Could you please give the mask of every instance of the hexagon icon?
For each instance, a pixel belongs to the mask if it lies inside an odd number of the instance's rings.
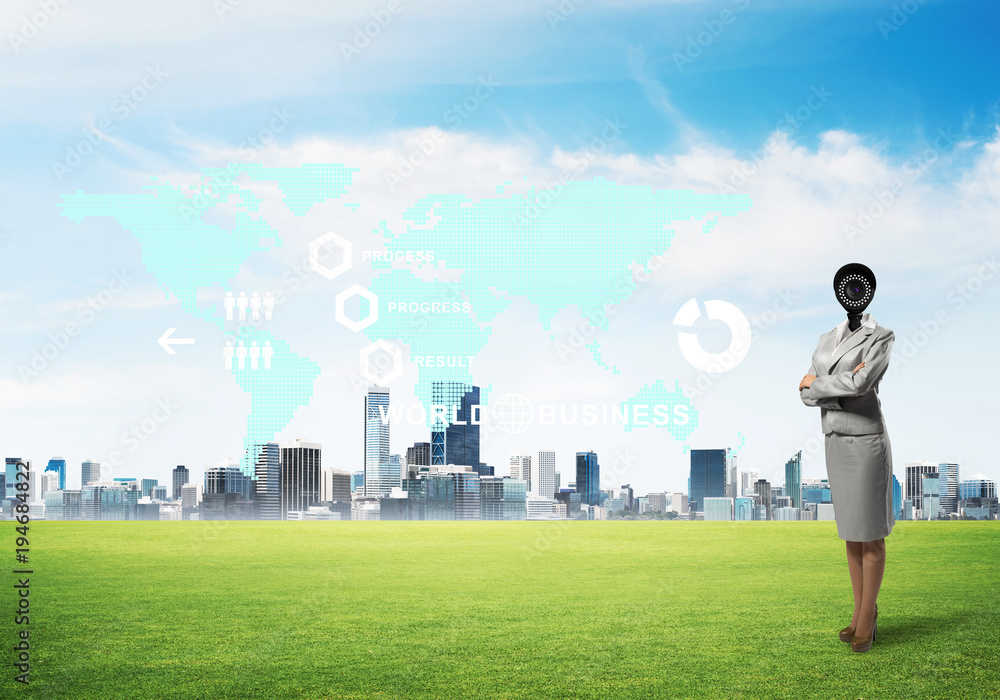
[[[350,242],[332,231],[328,232],[311,241],[309,248],[309,267],[329,279],[334,278],[351,268],[352,262],[352,246]],[[338,265],[331,268],[324,264],[320,258],[320,251],[325,249],[327,245],[333,243],[343,251],[343,261]]]
[[[354,284],[336,296],[336,320],[355,332],[359,332],[378,320],[378,302],[375,294],[358,284]],[[355,295],[359,295],[369,301],[370,307],[368,316],[358,321],[354,321],[346,316],[344,309],[346,300]]]
[[[370,382],[385,385],[402,376],[402,350],[397,346],[385,340],[381,339],[368,345],[360,351],[360,374]],[[370,371],[369,357],[378,350],[383,350],[392,356],[393,364],[392,369],[384,374],[374,373]]]

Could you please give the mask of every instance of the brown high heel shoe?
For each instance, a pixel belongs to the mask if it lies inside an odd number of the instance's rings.
[[[855,636],[851,641],[851,649],[855,652],[866,652],[870,650],[877,633],[877,604],[873,620],[873,626],[871,634],[865,637],[859,637]]]

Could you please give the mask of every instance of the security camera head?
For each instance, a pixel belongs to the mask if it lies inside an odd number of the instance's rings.
[[[835,275],[833,284],[835,293],[838,301],[847,312],[850,330],[855,330],[859,327],[862,314],[872,301],[876,288],[876,281],[874,273],[865,265],[858,263],[850,263],[840,268]]]

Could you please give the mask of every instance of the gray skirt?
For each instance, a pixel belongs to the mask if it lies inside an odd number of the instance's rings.
[[[888,535],[894,524],[891,444],[887,432],[858,435],[848,435],[834,432],[826,434],[825,447],[826,465],[838,534],[842,540],[863,542],[877,540]]]

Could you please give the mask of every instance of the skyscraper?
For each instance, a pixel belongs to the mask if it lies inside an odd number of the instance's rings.
[[[250,501],[252,496],[252,479],[247,475],[234,463],[230,465],[218,465],[205,469],[203,495],[232,493],[241,495],[243,499]]]
[[[959,496],[958,490],[959,476],[959,465],[956,463],[938,463],[938,471],[940,479],[939,486],[941,511],[946,514],[957,513]]]
[[[480,461],[480,388],[473,385],[452,381],[441,380],[432,382],[432,405],[445,407],[444,421],[440,416],[435,416],[431,429],[431,465],[452,464],[470,466],[481,476],[493,475],[493,467],[486,465]]]
[[[540,497],[547,498],[553,498],[557,490],[555,466],[556,462],[555,452],[550,450],[538,450],[535,472],[537,485],[536,492]]]
[[[912,502],[914,508],[920,508],[923,496],[922,475],[927,474],[938,474],[938,464],[920,460],[922,461],[908,463],[905,465],[904,484],[904,497]]]
[[[791,497],[791,507],[801,509],[802,507],[802,490],[801,463],[802,453],[800,449],[796,454],[785,463],[785,490],[787,495]]]
[[[510,457],[509,473],[511,478],[525,481],[527,485],[527,492],[534,494],[538,485],[537,478],[533,483],[532,478],[531,456],[524,452],[520,452]]]
[[[738,477],[737,456],[735,451],[727,448],[726,453],[726,472],[727,476],[726,491],[727,497],[734,499],[738,496]]]
[[[87,459],[82,462],[81,481],[81,486],[84,487],[93,482],[97,482],[101,481],[101,464],[91,459]]]
[[[48,472],[56,472],[58,477],[58,489],[62,490],[66,489],[66,460],[60,457],[54,457],[48,461],[45,471]]]
[[[764,513],[764,520],[773,520],[771,500],[771,490],[769,482],[764,479],[758,479],[755,483],[755,492],[759,497],[760,503]]]
[[[588,505],[602,506],[599,483],[600,479],[600,469],[596,453],[592,451],[576,452],[576,491],[581,493],[581,502]]]
[[[172,472],[173,499],[178,501],[181,497],[181,487],[188,483],[190,479],[190,471],[183,465],[178,465]]]
[[[406,462],[408,467],[430,466],[431,462],[430,442],[417,442],[411,447],[407,448],[406,457]]]
[[[352,473],[345,471],[323,468],[322,473],[321,502],[328,502],[351,503],[351,489]]]
[[[4,498],[12,498],[16,497],[17,493],[15,486],[18,481],[16,477],[18,470],[18,463],[22,461],[20,457],[7,457],[5,460],[5,491]]]
[[[690,457],[690,475],[689,500],[696,502],[695,511],[704,511],[704,498],[709,497],[725,497],[727,489],[726,461],[727,449],[705,449],[703,450],[691,450]]]
[[[282,520],[287,519],[288,511],[307,511],[309,507],[321,504],[321,445],[296,438],[295,443],[281,448],[280,467],[280,511]]]
[[[383,478],[388,476],[390,451],[389,391],[387,387],[370,386],[364,398],[364,495],[370,497],[387,496],[391,488],[389,483],[383,484]]]
[[[147,497],[151,497],[153,488],[158,484],[158,479],[143,478],[141,481],[141,495],[143,498]]]
[[[254,465],[253,478],[253,488],[254,514],[257,519],[264,520],[281,520],[280,487],[280,480],[281,458],[279,445],[273,441],[268,443],[252,445],[247,448],[248,454],[244,461]]]

